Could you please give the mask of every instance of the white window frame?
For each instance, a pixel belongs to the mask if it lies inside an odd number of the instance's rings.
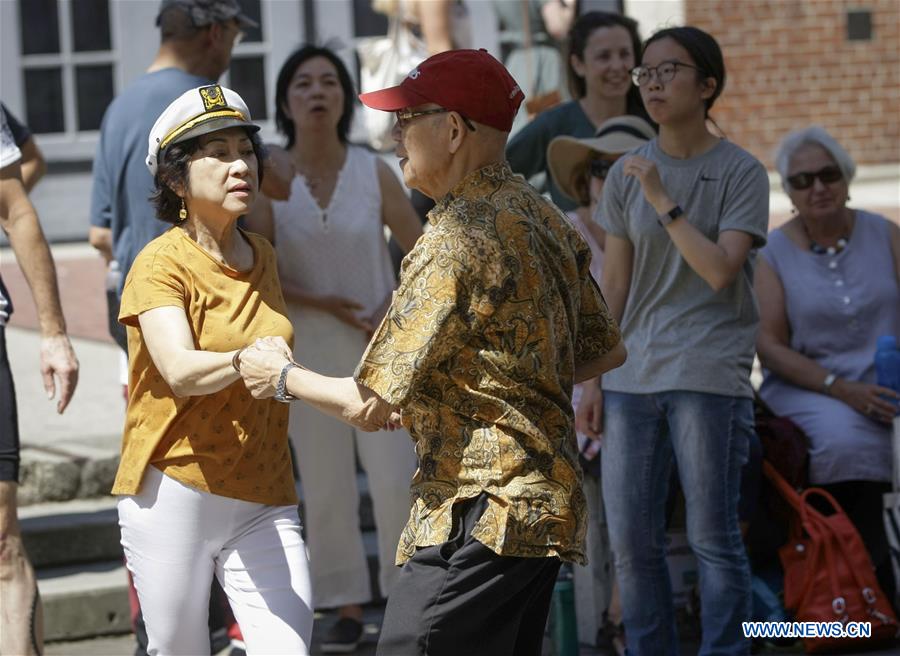
[[[24,84],[24,71],[29,68],[57,65],[63,69],[63,87],[65,132],[37,134],[35,139],[49,161],[89,161],[93,159],[99,136],[99,131],[78,131],[76,119],[77,110],[74,67],[80,64],[113,64],[114,95],[118,95],[151,64],[159,45],[159,31],[154,25],[160,0],[110,0],[110,51],[72,53],[71,0],[59,0],[60,54],[22,55],[19,30],[19,2],[11,0],[0,0],[0,84],[4,103],[22,120],[26,120]],[[279,69],[289,54],[304,41],[303,0],[261,0],[262,42],[241,42],[234,50],[233,57],[264,56],[264,84],[269,117],[264,121],[259,121],[265,141],[280,141],[275,132],[274,92]],[[221,79],[227,87],[228,72]]]
[[[119,3],[109,0],[110,26],[110,50],[103,51],[73,52],[72,15],[73,5],[72,0],[59,0],[57,5],[60,53],[21,55],[21,43],[19,51],[21,94],[21,104],[24,109],[27,103],[24,87],[25,72],[30,69],[52,67],[62,69],[63,116],[65,129],[61,132],[45,133],[38,135],[47,156],[55,159],[58,152],[65,151],[67,155],[64,159],[79,159],[92,156],[95,149],[98,130],[79,130],[77,124],[77,91],[75,83],[75,67],[81,65],[111,65],[113,72],[113,95],[118,91],[117,81],[118,53],[115,14]],[[18,13],[19,2],[15,2],[16,12],[16,30],[20,20]],[[26,112],[24,111],[20,119],[25,120]]]

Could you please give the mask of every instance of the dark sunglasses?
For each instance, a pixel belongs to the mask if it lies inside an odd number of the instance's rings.
[[[588,166],[588,171],[590,176],[600,179],[605,179],[609,171],[615,162],[604,159],[592,159]]]
[[[812,186],[817,178],[824,184],[830,184],[843,180],[843,174],[837,166],[829,165],[815,172],[800,172],[787,177],[787,181],[792,188],[796,190],[805,190]]]

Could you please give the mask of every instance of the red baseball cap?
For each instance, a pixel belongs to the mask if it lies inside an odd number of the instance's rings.
[[[361,102],[372,109],[392,112],[427,103],[435,103],[446,109],[457,112],[469,119],[508,133],[524,96],[521,89],[503,65],[485,50],[460,49],[443,52],[430,57],[413,69],[399,85],[381,90],[359,95]]]

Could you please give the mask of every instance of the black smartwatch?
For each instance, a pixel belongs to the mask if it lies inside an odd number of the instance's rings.
[[[662,227],[666,227],[685,213],[679,205],[675,205],[670,211],[658,217],[658,221]]]

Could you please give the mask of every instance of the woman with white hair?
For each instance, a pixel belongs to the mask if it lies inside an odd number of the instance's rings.
[[[814,126],[789,134],[780,144],[775,161],[785,189],[794,206],[794,216],[785,225],[771,233],[757,270],[755,284],[762,318],[756,347],[766,375],[759,394],[775,413],[792,419],[810,438],[810,482],[829,491],[850,517],[868,548],[884,593],[893,601],[894,586],[886,537],[881,516],[882,494],[891,490],[891,421],[896,411],[897,393],[876,385],[873,361],[878,335],[900,335],[900,228],[883,216],[848,207],[849,186],[856,168],[850,155],[821,127]]]

